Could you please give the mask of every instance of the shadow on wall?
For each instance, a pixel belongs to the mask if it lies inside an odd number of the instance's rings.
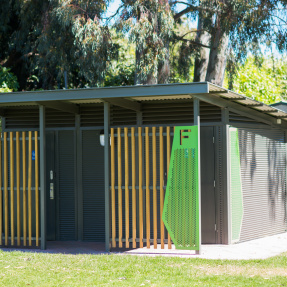
[[[238,129],[241,167],[242,184],[243,192],[244,204],[252,197],[256,198],[252,204],[257,204],[262,201],[261,209],[262,213],[264,212],[263,208],[268,206],[269,221],[275,222],[278,216],[282,217],[282,211],[283,209],[285,223],[287,218],[286,211],[286,149],[284,141],[284,131],[265,129]],[[268,205],[263,199],[267,197],[268,201]]]

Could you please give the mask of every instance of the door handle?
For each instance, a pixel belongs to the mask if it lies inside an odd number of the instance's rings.
[[[53,180],[54,177],[53,170],[50,170],[50,180]]]
[[[50,199],[52,199],[53,201],[54,197],[54,184],[52,183],[50,183]]]

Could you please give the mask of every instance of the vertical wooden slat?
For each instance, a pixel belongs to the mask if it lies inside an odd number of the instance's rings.
[[[139,165],[139,242],[140,248],[143,248],[143,192],[142,183],[143,185],[142,172],[143,165],[142,158],[142,129],[140,126],[138,129],[138,145]]]
[[[29,239],[29,246],[33,245],[32,244],[32,189],[31,191],[32,185],[32,133],[33,132],[29,131],[29,136],[28,147],[29,151],[28,156],[28,225],[29,235],[28,233]]]
[[[2,237],[3,223],[3,211],[2,190],[2,135],[1,133],[0,142],[0,245],[4,244],[3,243]]]
[[[150,183],[150,174],[149,163],[150,165],[149,156],[149,129],[147,126],[145,129],[145,148],[146,168],[146,232],[147,248],[150,248],[150,191],[149,187]]]
[[[136,174],[135,149],[135,129],[133,126],[131,129],[131,135],[132,155],[132,236],[133,248],[136,248],[136,205],[136,186],[135,188],[136,182]]]
[[[128,146],[128,129],[126,126],[124,129],[125,147],[125,221],[126,239],[126,248],[129,248],[129,160],[128,151],[129,153]]]
[[[10,228],[11,244],[13,247],[14,243],[15,236],[14,229],[14,149],[13,132],[10,132]]]
[[[157,183],[156,156],[156,127],[152,127],[152,140],[153,158],[153,221],[154,239],[154,247],[156,250],[157,246],[157,187]]]
[[[38,131],[35,131],[34,135],[35,139],[35,202],[36,220],[36,246],[39,246],[39,158],[38,135]]]
[[[167,134],[167,179],[168,177],[170,162],[171,153],[170,138],[170,127],[168,126],[166,130]],[[171,238],[168,232],[168,249],[171,249],[172,248],[171,243]]]
[[[22,132],[22,158],[23,162],[22,163],[23,184],[23,245],[26,246],[27,244],[27,199],[26,180],[27,176],[26,171],[26,133],[24,132]]]
[[[21,221],[20,214],[20,133],[18,132],[16,132],[16,179],[17,197],[17,245],[20,246],[21,242],[21,224],[20,219]]]
[[[162,219],[163,208],[164,202],[164,191],[163,187],[164,183],[164,165],[163,146],[163,127],[160,127],[159,130],[159,137],[160,147],[159,145],[160,151],[160,220],[161,238],[161,249],[164,249],[164,242],[165,236],[164,227],[164,223]]]
[[[114,134],[114,128],[111,128],[111,203],[112,223],[112,246],[113,248],[116,247],[116,239],[115,241],[116,233],[116,220],[115,211],[116,213],[115,206],[115,153]]]
[[[7,139],[7,132],[4,132],[4,191],[5,217],[5,245],[8,245],[8,230],[9,232],[8,226],[9,222],[8,207],[8,158]]]
[[[123,247],[122,242],[122,162],[121,143],[121,128],[118,128],[117,131],[117,140],[118,150],[117,154],[118,158],[118,212],[119,238],[119,247],[121,248]]]

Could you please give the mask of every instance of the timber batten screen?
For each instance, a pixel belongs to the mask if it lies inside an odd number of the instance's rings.
[[[162,220],[163,204],[170,156],[171,132],[170,127],[148,128],[136,127],[126,128],[111,129],[111,224],[111,238],[112,248],[118,247],[123,248],[151,247],[152,244],[156,248],[171,248],[171,241],[166,229]]]
[[[2,137],[0,143],[0,157],[1,161],[0,180],[0,232],[1,230],[0,243],[1,246],[39,246],[40,239],[39,234],[40,225],[39,220],[39,153],[38,132],[6,132],[2,133]]]
[[[111,184],[110,188],[111,196],[111,240],[112,248],[140,248],[144,247],[157,249],[172,248],[172,242],[163,220],[164,204],[166,193],[167,177],[171,160],[171,145],[174,132],[174,128],[168,127],[148,127],[126,128],[112,128],[110,134],[111,138],[110,143],[111,147]],[[198,239],[197,235],[193,235],[194,231],[193,229],[187,232],[182,232],[181,237],[195,236]],[[198,248],[198,242],[195,243],[194,250]],[[188,164],[188,169],[193,167]],[[189,169],[185,171],[189,174]],[[197,200],[195,195],[194,199]]]

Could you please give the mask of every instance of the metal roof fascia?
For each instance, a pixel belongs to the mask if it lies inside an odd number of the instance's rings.
[[[212,104],[217,105],[223,108],[228,107],[231,111],[243,114],[244,115],[254,119],[257,121],[266,123],[267,124],[274,126],[278,128],[287,128],[287,122],[286,124],[282,122],[281,124],[277,124],[277,119],[274,117],[265,113],[263,113],[252,108],[247,106],[241,105],[241,104],[224,99],[215,94],[209,93],[211,94],[194,95],[194,97],[196,97],[202,100]]]
[[[118,87],[89,89],[67,90],[44,91],[34,92],[6,93],[0,95],[0,104],[11,103],[39,102],[44,101],[63,101],[87,99],[99,99],[112,98],[150,96],[173,95],[189,94],[208,93],[208,83],[202,83],[175,84],[143,86]]]

